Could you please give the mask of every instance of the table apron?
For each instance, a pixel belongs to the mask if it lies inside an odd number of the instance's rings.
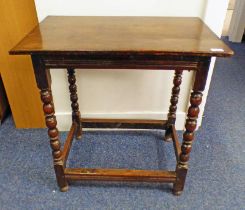
[[[159,70],[197,70],[198,68],[199,62],[195,61],[182,61],[160,60],[86,60],[66,59],[44,59],[44,63],[46,68],[70,68],[93,69],[132,69]]]

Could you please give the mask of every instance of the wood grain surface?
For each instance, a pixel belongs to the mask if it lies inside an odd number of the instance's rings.
[[[111,52],[118,54],[133,53],[153,53],[173,55],[181,53],[184,55],[215,56],[229,56],[233,54],[232,50],[227,46],[198,18],[174,17],[95,17],[49,16],[29,33],[16,47],[11,50],[10,54],[29,54],[40,53],[44,54],[53,53],[63,53],[76,54],[83,53],[100,55],[100,53]]]

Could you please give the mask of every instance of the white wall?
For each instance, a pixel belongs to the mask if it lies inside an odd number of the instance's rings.
[[[205,0],[153,0],[68,0],[35,0],[39,19],[40,21],[48,15],[90,15],[99,16],[103,15],[108,16],[173,16],[199,16],[203,11],[203,5],[205,4]]]
[[[129,118],[166,119],[167,115],[173,76],[173,71],[141,71],[133,70],[127,71],[119,70],[115,71],[111,70],[82,70],[77,72],[77,78],[80,109],[82,116],[86,117],[121,118]],[[228,0],[218,0],[214,1],[210,0],[132,0],[54,0],[35,0],[39,21],[43,20],[48,15],[94,15],[98,16],[102,15],[113,16],[187,16],[200,17],[220,36],[226,9],[228,4]],[[71,122],[71,113],[66,72],[65,70],[51,70],[53,85],[52,86],[59,130],[68,130]],[[177,119],[176,125],[177,129],[183,129],[188,103],[186,99],[190,92],[190,87],[193,77],[192,73],[185,72],[178,106]],[[205,103],[209,85],[208,83],[204,96],[204,105]],[[209,75],[209,83],[211,78],[212,72],[212,68]]]

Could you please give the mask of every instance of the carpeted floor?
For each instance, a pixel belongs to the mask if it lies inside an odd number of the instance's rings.
[[[236,55],[230,59],[219,58],[217,60],[206,107],[203,124],[196,136],[197,141],[194,142],[190,163],[190,169],[188,174],[184,193],[180,197],[172,196],[171,191],[171,184],[118,183],[103,183],[91,182],[71,183],[68,193],[62,193],[58,191],[52,165],[48,138],[45,129],[25,130],[16,130],[10,116],[1,127],[0,134],[0,209],[6,210],[11,209],[29,210],[50,209],[54,210],[69,209],[125,209],[129,210],[144,209],[205,209],[210,210],[215,209],[245,209],[245,92],[245,44],[230,44]],[[150,169],[174,168],[174,155],[172,145],[162,141],[163,132],[155,131],[134,132],[130,131],[116,132],[99,132],[85,132],[82,141],[75,141],[70,155],[69,166],[102,167],[124,167]],[[62,133],[62,140],[66,135]]]

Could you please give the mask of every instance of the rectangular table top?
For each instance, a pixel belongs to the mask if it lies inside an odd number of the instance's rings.
[[[49,16],[39,24],[10,51],[10,54],[87,54],[98,54],[108,52],[120,54],[128,54],[132,53],[147,54],[178,55],[205,56],[230,56],[234,52],[216,36],[199,18],[185,17],[121,17],[67,16]]]

